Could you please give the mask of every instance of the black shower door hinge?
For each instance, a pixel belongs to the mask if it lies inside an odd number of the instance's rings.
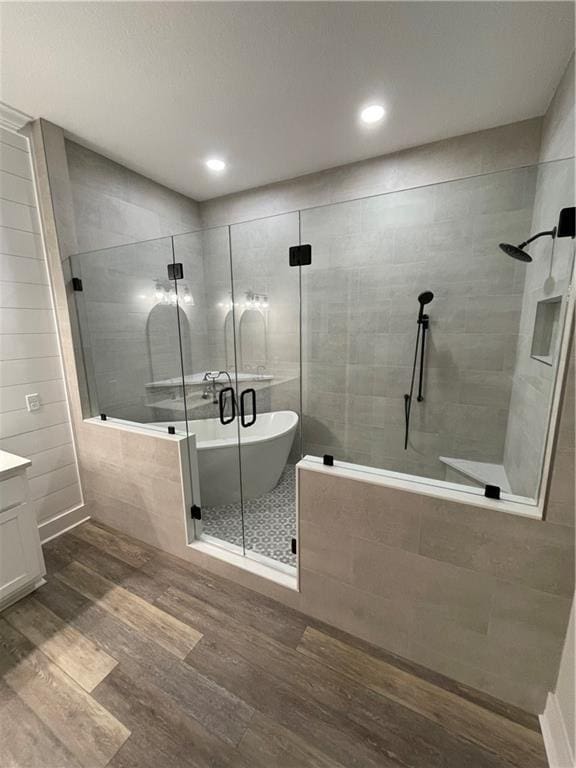
[[[293,555],[297,554],[297,542],[296,538],[292,538],[291,541],[291,551]]]
[[[183,279],[183,267],[182,263],[171,263],[167,265],[167,270],[169,280],[174,280]]]
[[[485,484],[485,490],[484,495],[488,498],[497,499],[497,500],[501,498],[501,489],[498,485]]]
[[[192,505],[191,510],[191,518],[195,520],[202,520],[201,509],[200,507],[196,505]]]
[[[303,244],[290,247],[289,250],[289,266],[301,266],[310,265],[312,262],[312,248],[310,244]]]
[[[71,280],[72,288],[75,291],[79,291],[79,292],[83,291],[83,284],[81,279],[77,277],[72,277],[72,282]]]

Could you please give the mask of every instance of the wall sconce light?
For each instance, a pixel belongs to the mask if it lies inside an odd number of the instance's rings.
[[[247,291],[245,295],[246,295],[246,302],[245,306],[248,308],[261,310],[269,308],[269,302],[267,294],[259,294],[252,291]]]
[[[193,307],[195,304],[194,298],[187,284],[183,286],[179,294],[178,295],[170,282],[163,282],[159,280],[155,280],[154,297],[158,303],[177,305],[179,298],[182,303]]]
[[[156,281],[155,286],[155,291],[154,296],[158,302],[165,303],[167,299],[166,292],[165,288],[160,281]]]
[[[189,287],[186,284],[184,287],[182,299],[184,303],[190,306],[195,306],[195,302],[193,296],[190,291]]]

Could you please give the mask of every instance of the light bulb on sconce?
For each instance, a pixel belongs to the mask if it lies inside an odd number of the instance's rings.
[[[191,306],[194,306],[195,304],[193,296],[190,291],[187,285],[184,287],[183,298],[183,302]]]
[[[267,294],[258,294],[251,291],[247,291],[245,295],[246,297],[246,301],[244,305],[247,308],[251,308],[259,310],[267,309],[269,306],[269,302]]]
[[[155,291],[154,295],[157,301],[163,303],[167,301],[166,291],[163,285],[158,281],[157,281],[155,285]]]

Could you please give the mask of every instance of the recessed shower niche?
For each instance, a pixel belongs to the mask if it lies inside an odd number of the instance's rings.
[[[537,302],[532,340],[531,355],[532,358],[548,365],[553,365],[554,357],[556,349],[560,325],[562,298],[560,295],[546,299]]]

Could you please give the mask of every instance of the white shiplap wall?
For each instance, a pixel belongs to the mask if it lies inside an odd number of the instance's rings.
[[[82,502],[76,459],[72,438],[53,306],[39,224],[28,141],[24,137],[0,127],[0,448],[30,458],[33,466],[28,470],[32,498],[36,505],[39,524],[43,524],[79,506]],[[37,392],[42,405],[38,411],[28,413],[24,396]]]

